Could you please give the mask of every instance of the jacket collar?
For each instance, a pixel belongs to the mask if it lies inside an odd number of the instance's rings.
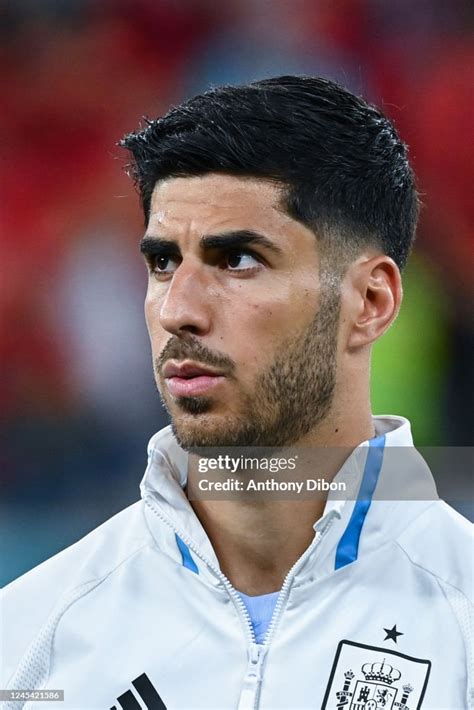
[[[354,492],[344,501],[331,494],[328,498],[323,515],[313,526],[317,534],[332,519],[331,528],[318,552],[318,562],[326,561],[323,567],[336,569],[355,560],[361,552],[366,552],[399,533],[411,518],[419,514],[421,509],[436,497],[436,489],[429,469],[414,447],[409,422],[403,416],[374,416],[375,439],[362,442],[347,459],[334,480],[347,482],[347,490]],[[142,499],[160,513],[161,523],[153,516],[148,515],[148,522],[163,551],[180,561],[182,551],[177,550],[174,531],[183,538],[217,569],[219,564],[209,539],[184,492],[187,476],[188,455],[177,443],[169,425],[153,436],[148,444],[148,465],[140,486]],[[168,523],[168,536],[163,536],[163,521]],[[411,505],[401,505],[409,500]]]

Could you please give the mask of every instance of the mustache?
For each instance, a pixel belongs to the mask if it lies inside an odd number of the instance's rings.
[[[167,343],[158,357],[155,361],[156,372],[160,372],[167,360],[172,359],[178,360],[191,359],[195,360],[202,364],[221,369],[228,375],[232,375],[236,366],[234,361],[223,353],[212,351],[205,346],[192,336],[185,339],[180,338],[176,336],[172,336]]]

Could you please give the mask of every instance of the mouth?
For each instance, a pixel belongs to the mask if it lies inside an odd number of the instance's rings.
[[[166,363],[163,369],[163,374],[169,393],[175,397],[198,396],[208,394],[211,390],[224,381],[226,376],[222,373],[214,370],[204,365],[187,360],[181,363],[171,360]]]

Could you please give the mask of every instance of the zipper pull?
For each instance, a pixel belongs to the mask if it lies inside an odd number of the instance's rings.
[[[248,663],[246,673],[243,680],[241,694],[238,707],[238,710],[253,710],[258,707],[259,687],[262,680],[262,670],[263,664],[267,650],[267,647],[255,643],[251,643],[248,652]]]
[[[259,644],[251,643],[249,650],[249,661],[247,669],[246,678],[255,678],[257,683],[262,680],[262,667],[267,648]]]

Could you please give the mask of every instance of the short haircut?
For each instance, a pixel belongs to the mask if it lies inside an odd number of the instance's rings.
[[[419,205],[414,176],[407,157],[407,147],[400,139],[393,125],[379,110],[335,83],[322,78],[282,76],[239,86],[226,86],[215,88],[182,103],[157,120],[146,120],[146,127],[125,136],[119,144],[130,152],[132,161],[128,169],[140,193],[146,223],[148,223],[152,192],[157,182],[170,177],[187,177],[216,173],[275,180],[282,188],[282,208],[291,216],[312,229],[329,254],[354,254],[370,243],[392,258],[401,269],[405,265],[415,234]]]

